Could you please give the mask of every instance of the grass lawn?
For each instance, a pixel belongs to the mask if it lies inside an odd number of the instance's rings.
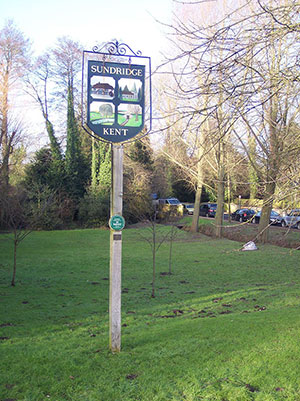
[[[140,115],[138,115],[138,119],[137,120],[135,115],[133,115],[125,125],[125,126],[134,127],[138,127],[142,125],[142,116]],[[118,124],[122,125],[122,122],[123,124],[125,120],[126,122],[126,116],[122,114],[118,114]]]
[[[41,232],[34,232],[22,242],[19,248],[16,288],[11,287],[12,244],[4,235],[0,235],[0,296],[1,304],[0,327],[0,400],[33,401],[168,401],[250,401],[300,400],[300,268],[298,251],[269,245],[260,246],[258,251],[240,252],[241,243],[228,240],[215,240],[200,234],[194,235],[180,230],[173,246],[173,272],[171,276],[163,274],[168,270],[168,243],[162,246],[157,255],[157,290],[155,298],[151,298],[152,265],[150,247],[137,233],[146,233],[146,228],[124,229],[123,238],[122,350],[120,354],[112,354],[108,347],[109,230],[84,230]]]
[[[97,112],[90,112],[90,120],[91,122],[98,121],[98,120],[104,124],[108,125],[112,125],[114,122],[114,114],[107,116],[104,117],[101,113]]]

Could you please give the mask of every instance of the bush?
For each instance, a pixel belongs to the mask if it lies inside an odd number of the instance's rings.
[[[107,225],[108,223],[110,211],[110,196],[108,192],[104,191],[97,193],[89,191],[80,202],[79,207],[79,214],[78,219],[80,224],[84,227],[88,227],[92,228]]]
[[[42,230],[46,230],[63,229],[64,223],[60,213],[61,205],[60,197],[58,193],[50,188],[49,186],[36,183],[34,183],[30,189],[31,190],[27,190],[27,198],[28,208],[34,213],[43,209],[43,213],[40,213],[40,217],[36,224],[36,229]],[[43,207],[46,205],[47,203],[47,207]]]

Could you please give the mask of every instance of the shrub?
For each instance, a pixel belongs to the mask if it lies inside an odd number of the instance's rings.
[[[106,225],[108,224],[110,209],[110,194],[106,191],[101,191],[97,193],[89,191],[80,202],[79,207],[79,214],[78,219],[80,223],[83,227],[92,227],[90,228]]]

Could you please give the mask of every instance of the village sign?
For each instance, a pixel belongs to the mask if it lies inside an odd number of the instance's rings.
[[[109,308],[109,339],[111,352],[119,352],[121,348],[121,280],[122,258],[122,231],[125,226],[125,220],[122,215],[123,203],[123,142],[132,140],[138,134],[145,135],[151,130],[152,111],[151,86],[151,62],[150,57],[142,57],[140,52],[134,53],[128,45],[110,42],[106,46],[106,52],[99,51],[96,46],[92,52],[83,51],[82,92],[82,127],[92,136],[102,141],[109,142],[112,150],[112,168],[110,217],[109,224],[111,229],[110,236],[110,275]],[[146,59],[148,63],[147,91],[145,87]],[[147,114],[145,110],[145,91],[150,95],[147,104]],[[132,62],[132,58],[138,58],[139,62],[143,60],[145,64],[136,64]],[[145,127],[145,114],[147,115],[148,132]],[[87,101],[86,109],[83,101],[84,97]],[[84,88],[87,92],[87,96],[83,96]],[[88,117],[83,117],[85,109]],[[87,63],[83,62],[87,56]],[[126,54],[129,49],[131,54]],[[87,84],[83,84],[87,78]],[[122,62],[125,58],[126,62]]]
[[[115,143],[129,140],[142,131],[144,126],[144,106],[145,66],[119,63],[96,61],[88,60],[87,120],[87,126],[97,135],[104,140]]]

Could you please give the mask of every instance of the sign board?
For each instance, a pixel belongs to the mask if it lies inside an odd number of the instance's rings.
[[[125,225],[125,220],[122,216],[118,215],[115,215],[110,218],[109,223],[110,228],[116,231],[120,231],[124,229]]]
[[[145,104],[144,100],[145,84],[145,66],[141,65],[88,60],[87,117],[87,125],[94,133],[104,140],[115,143],[126,141],[131,139],[143,130],[144,126],[144,114]]]

